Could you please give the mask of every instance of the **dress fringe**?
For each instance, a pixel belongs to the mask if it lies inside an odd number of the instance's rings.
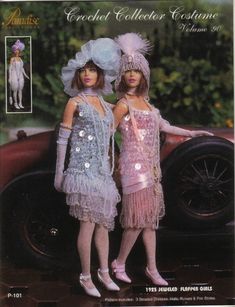
[[[89,210],[78,205],[74,205],[76,206],[70,206],[69,213],[71,216],[81,221],[87,221],[92,222],[97,224],[102,225],[110,231],[114,230],[115,223],[114,222],[114,217],[116,214],[110,218],[109,219],[104,216],[103,214]]]
[[[164,205],[161,187],[158,188],[159,193],[156,194],[156,188],[153,186],[146,188],[131,194],[124,194],[122,200],[122,209],[120,217],[120,222],[123,228],[144,228],[149,227],[153,229],[157,229],[159,225],[159,221],[164,215]]]
[[[70,173],[64,172],[64,179],[62,187],[63,192],[67,194],[69,201],[69,205],[77,205],[77,194],[81,194],[86,195],[90,197],[98,197],[102,198],[111,203],[116,203],[120,202],[120,196],[116,187],[111,177],[105,180],[105,179],[96,178],[94,177],[90,178],[86,175]]]

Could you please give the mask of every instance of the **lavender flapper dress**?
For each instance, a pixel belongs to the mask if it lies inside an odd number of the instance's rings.
[[[161,130],[164,131],[164,127],[171,125],[161,117],[159,110],[149,104],[150,110],[139,110],[132,107],[130,101],[122,100],[129,107],[129,112],[120,122],[119,127],[122,137],[122,142],[120,154],[119,165],[121,177],[123,195],[122,202],[122,211],[120,217],[120,221],[123,228],[142,228],[149,227],[154,229],[158,227],[159,221],[165,214],[165,210],[163,194],[161,183],[160,154],[160,143],[159,134]]]
[[[9,73],[10,75],[9,80],[10,86],[13,91],[18,91],[23,89],[24,85],[24,71],[23,62],[21,58],[18,60],[13,59],[12,63],[9,66]]]
[[[70,141],[71,148],[69,164],[67,169],[64,173],[64,179],[62,188],[66,195],[66,202],[70,207],[69,214],[82,221],[90,221],[95,223],[104,225],[109,230],[113,230],[114,226],[114,219],[117,214],[116,205],[120,200],[120,196],[112,177],[113,165],[113,156],[110,162],[109,152],[110,138],[112,134],[113,116],[111,109],[101,96],[99,96],[100,101],[105,111],[103,118],[94,107],[86,101],[85,94],[81,101],[77,102],[78,109],[75,113]],[[111,152],[114,154],[114,147]],[[112,137],[112,145],[113,143],[113,135]]]

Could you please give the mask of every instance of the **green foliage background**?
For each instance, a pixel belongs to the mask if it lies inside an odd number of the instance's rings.
[[[128,6],[132,11],[136,8],[142,8],[144,13],[153,11],[164,12],[168,11],[172,2],[153,1],[117,2],[28,2],[0,3],[0,20],[1,24],[0,41],[0,84],[1,118],[2,128],[12,126],[53,125],[60,120],[65,105],[68,98],[63,92],[63,88],[60,78],[61,68],[73,57],[83,43],[90,39],[95,39],[103,36],[114,37],[119,34],[132,31],[140,33],[154,44],[154,48],[148,58],[151,69],[151,87],[150,94],[151,100],[161,111],[163,116],[174,124],[186,124],[216,126],[220,127],[233,125],[233,65],[232,0],[218,1],[183,0],[185,1],[175,1],[174,5],[183,5],[186,12],[192,12],[196,9],[201,12],[218,12],[221,16],[215,21],[198,20],[191,22],[197,27],[204,27],[208,30],[204,33],[185,32],[178,29],[176,22],[169,17],[160,22],[117,21],[113,19],[106,22],[68,22],[63,12],[66,7],[79,6],[80,12],[87,15],[92,14],[98,9],[104,12],[112,10],[114,6]],[[33,114],[17,114],[17,116],[5,113],[5,78],[4,71],[5,45],[4,38],[11,35],[32,36],[32,50]],[[40,18],[39,27],[4,27],[2,23],[16,6],[20,8],[23,16],[31,14]],[[222,26],[219,31],[212,31],[213,26]],[[115,95],[111,95],[108,100],[115,101]]]

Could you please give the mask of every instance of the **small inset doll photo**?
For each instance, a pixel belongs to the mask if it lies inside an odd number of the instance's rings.
[[[6,69],[5,72],[6,100],[6,113],[32,113],[32,79],[31,66],[32,68],[31,59],[31,36],[5,36],[5,65]]]

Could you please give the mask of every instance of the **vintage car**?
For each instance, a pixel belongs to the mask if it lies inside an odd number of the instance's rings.
[[[0,147],[0,165],[1,173],[0,177],[1,199],[1,231],[3,246],[7,248],[7,253],[13,256],[14,260],[24,261],[46,267],[51,264],[62,266],[71,265],[76,256],[76,237],[79,224],[68,215],[68,207],[65,203],[65,195],[56,191],[53,186],[56,155],[56,138],[57,130],[45,132],[27,137],[23,130],[18,132],[18,140],[11,142]],[[161,163],[163,176],[162,181],[165,196],[166,210],[166,216],[160,224],[173,228],[196,231],[200,229],[220,227],[233,219],[233,173],[234,169],[233,162],[234,151],[233,142],[233,129],[217,129],[207,129],[215,134],[213,136],[204,136],[190,139],[185,137],[166,134],[161,135]],[[121,231],[118,221],[115,230],[111,235],[120,238]],[[114,176],[120,189],[117,167]],[[118,157],[119,149],[116,143],[116,158]]]

